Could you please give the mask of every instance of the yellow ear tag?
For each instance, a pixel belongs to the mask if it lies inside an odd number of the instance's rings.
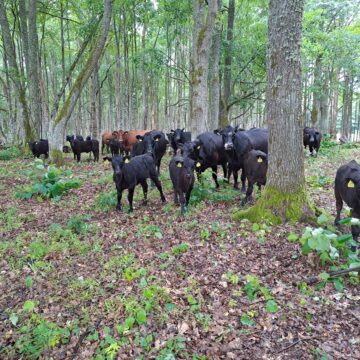
[[[196,165],[196,167],[201,167],[201,163],[199,162],[197,162]]]
[[[106,160],[103,162],[107,165],[110,163],[108,162],[110,161]]]
[[[201,148],[200,144],[198,147],[197,145],[197,149],[200,149]]]
[[[160,141],[159,140],[159,138],[155,139],[156,142]]]
[[[182,165],[179,161],[179,163],[177,163],[177,167],[180,168],[182,167]]]
[[[130,162],[131,161],[127,158],[126,157],[125,162],[126,164]]]
[[[262,163],[263,161],[263,160],[260,156],[257,160],[258,163]]]
[[[355,186],[354,182],[351,180],[349,180],[348,185],[347,183],[348,188],[354,188]]]
[[[139,142],[142,142],[144,140],[140,139],[139,138]]]

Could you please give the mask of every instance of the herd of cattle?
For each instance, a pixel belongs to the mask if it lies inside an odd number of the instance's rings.
[[[169,145],[172,149],[173,156],[169,164],[169,170],[170,178],[173,184],[175,203],[181,205],[182,214],[189,202],[195,179],[195,172],[199,179],[202,172],[209,168],[212,170],[212,177],[218,189],[219,185],[217,178],[217,167],[221,166],[228,184],[232,174],[234,181],[234,188],[238,190],[238,173],[241,169],[241,191],[247,193],[241,204],[245,204],[251,197],[255,183],[260,188],[266,184],[266,176],[268,164],[268,130],[264,128],[240,129],[236,127],[228,126],[223,129],[202,133],[192,140],[191,133],[178,128],[165,135],[162,131],[154,130],[139,130],[104,132],[102,136],[102,155],[106,151],[112,155],[103,157],[104,161],[111,161],[113,169],[113,178],[117,191],[117,209],[121,211],[121,200],[123,190],[128,189],[129,210],[133,212],[133,196],[136,185],[140,184],[143,189],[144,201],[146,205],[148,188],[147,179],[151,178],[151,183],[157,187],[162,201],[166,201],[159,178],[161,161]],[[352,209],[351,216],[360,218],[360,167],[354,160],[338,169],[335,181],[335,192],[337,213],[335,224],[338,224],[344,200]],[[70,147],[76,160],[81,161],[81,153],[93,153],[94,161],[99,161],[99,141],[88,136],[85,140],[81,135],[68,135],[66,139],[71,147],[64,145],[63,152],[70,152]],[[304,127],[303,142],[305,148],[309,147],[310,154],[318,153],[321,142],[321,133],[314,128]],[[41,139],[40,141],[29,143],[30,148],[35,158],[44,155],[47,159],[49,151],[49,145],[47,140]],[[352,236],[356,241],[360,233],[360,226],[352,225]]]

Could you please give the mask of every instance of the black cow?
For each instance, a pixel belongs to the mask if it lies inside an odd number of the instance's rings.
[[[179,129],[179,128],[175,130],[171,130],[171,133],[167,134],[168,140],[169,138],[170,146],[172,147],[174,155],[176,154],[180,144],[183,144],[191,141],[191,132],[185,132],[184,129]]]
[[[268,165],[267,154],[259,150],[250,150],[244,157],[244,161],[243,166],[246,176],[248,183],[247,192],[246,190],[246,195],[242,203],[243,205],[252,198],[252,193],[254,184],[258,185],[259,190],[261,190],[261,186],[266,186],[266,177]]]
[[[143,135],[145,136],[137,135],[136,138],[138,139],[138,143],[133,146],[132,152],[132,156],[136,156],[148,153],[153,155],[158,174],[160,175],[160,170],[161,160],[165,153],[168,142],[163,132],[157,130],[153,130]]]
[[[66,145],[64,145],[62,149],[63,153],[70,153],[70,147]]]
[[[188,206],[191,193],[194,183],[195,178],[194,175],[195,161],[187,157],[176,155],[170,160],[169,166],[169,171],[171,180],[173,184],[174,194],[174,200],[175,204],[179,204],[179,199],[180,197],[181,210],[181,214],[184,214],[185,210],[185,205]]]
[[[98,161],[99,159],[99,141],[94,139],[92,140],[81,141],[77,139],[71,141],[71,143],[72,149],[74,153],[74,157],[75,155],[79,163],[81,159],[81,153],[87,153],[92,152],[94,156],[94,161]]]
[[[66,138],[66,142],[67,140],[70,144],[72,150],[74,154],[74,160],[76,159],[76,155],[73,148],[72,143],[73,139],[74,140],[84,141],[84,138],[80,135],[67,135]]]
[[[311,156],[313,156],[313,150],[315,149],[316,150],[316,154],[317,156],[320,147],[321,141],[322,136],[320,132],[313,128],[307,127],[305,127],[303,131],[303,143],[306,150],[307,145],[309,148]]]
[[[123,190],[128,189],[129,212],[133,212],[133,197],[135,188],[138,183],[142,185],[144,197],[144,204],[147,204],[147,190],[148,192],[147,178],[150,178],[154,183],[158,190],[159,190],[162,202],[166,201],[165,197],[163,193],[161,183],[158,178],[154,159],[150,154],[148,154],[137,156],[131,158],[127,156],[123,156],[117,155],[111,158],[107,157],[103,159],[111,161],[114,173],[113,175],[113,179],[116,185],[117,193],[117,210],[122,211],[121,202],[122,194]]]
[[[234,176],[234,188],[238,189],[238,171],[242,168],[241,180],[242,184],[241,191],[245,192],[246,188],[245,185],[246,179],[246,175],[243,164],[245,155],[251,150],[254,149],[262,151],[267,154],[268,152],[268,130],[263,128],[253,128],[249,130],[242,130],[233,129],[236,131],[221,132],[222,138],[223,146],[227,154],[231,169]]]
[[[217,189],[219,186],[217,179],[217,168],[220,164],[223,168],[224,176],[226,179],[227,173],[227,159],[225,151],[223,145],[221,137],[211,132],[206,132],[199,135],[194,141],[185,143],[181,148],[182,155],[189,157],[196,161],[196,170],[199,176],[203,172],[208,168],[212,168],[212,176],[216,185]]]
[[[49,155],[49,144],[47,139],[40,139],[39,141],[29,142],[29,147],[32,152],[33,156],[39,158],[42,154],[46,157],[44,158],[47,159]]]
[[[124,150],[123,142],[119,140],[115,139],[111,139],[109,142],[109,145],[112,156],[121,154],[121,155],[123,154],[125,149]]]
[[[351,209],[350,216],[356,218],[360,219],[360,166],[354,159],[348,163],[340,167],[337,171],[335,179],[335,189],[336,207],[337,213],[334,224],[338,225],[340,218],[340,214],[343,207],[343,200]],[[360,233],[360,226],[356,225],[352,225],[351,228],[352,235],[354,240],[357,241]],[[354,246],[351,250],[355,251]]]

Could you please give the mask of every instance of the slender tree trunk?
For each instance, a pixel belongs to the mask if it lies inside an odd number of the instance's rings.
[[[145,51],[146,49],[145,44],[146,26],[144,23],[142,33],[142,39],[141,43],[142,47],[141,66],[142,84],[142,98],[143,116],[143,120],[142,125],[143,129],[147,129],[148,117],[148,106],[147,85],[147,80],[145,68]]]
[[[290,0],[285,2],[281,0],[270,0],[268,27],[267,75],[267,85],[266,100],[269,135],[269,145],[267,182],[264,193],[255,206],[246,211],[239,212],[235,217],[239,219],[246,218],[252,221],[258,221],[265,217],[274,223],[280,223],[286,221],[305,221],[314,216],[314,212],[308,200],[305,188],[304,163],[304,156],[302,140],[303,128],[301,109],[301,80],[300,49],[304,0]]]
[[[51,119],[51,124],[49,137],[50,143],[50,147],[53,149],[61,149],[62,143],[63,143],[62,132],[63,123],[68,121],[74,109],[83,89],[98,63],[104,49],[110,25],[112,10],[113,0],[104,0],[104,12],[102,22],[101,32],[98,38],[95,46],[91,52],[87,61],[75,81],[61,109],[57,114],[56,117]]]
[[[228,116],[228,105],[231,92],[231,77],[232,55],[232,50],[233,34],[235,11],[235,0],[229,0],[228,14],[227,35],[227,39],[225,47],[225,61],[223,91],[220,106],[220,127],[222,128],[228,125],[229,121]]]
[[[31,140],[35,138],[35,135],[31,126],[30,118],[26,96],[25,87],[21,80],[19,69],[18,65],[16,61],[16,53],[14,43],[11,36],[10,29],[3,0],[0,0],[0,24],[2,31],[3,40],[4,48],[9,65],[9,75],[12,80],[17,91],[17,95],[22,109],[22,113],[23,121],[25,132],[25,141]]]
[[[321,55],[316,58],[314,70],[313,93],[313,101],[311,115],[311,119],[312,127],[318,127],[321,114],[320,104],[321,82]]]

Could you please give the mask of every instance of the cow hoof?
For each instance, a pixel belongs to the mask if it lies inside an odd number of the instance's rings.
[[[116,209],[118,212],[122,212],[122,207],[121,206],[117,206]]]
[[[339,223],[340,219],[335,219],[334,224],[335,226],[339,226]]]
[[[166,203],[166,199],[164,198],[161,199],[162,203]]]

